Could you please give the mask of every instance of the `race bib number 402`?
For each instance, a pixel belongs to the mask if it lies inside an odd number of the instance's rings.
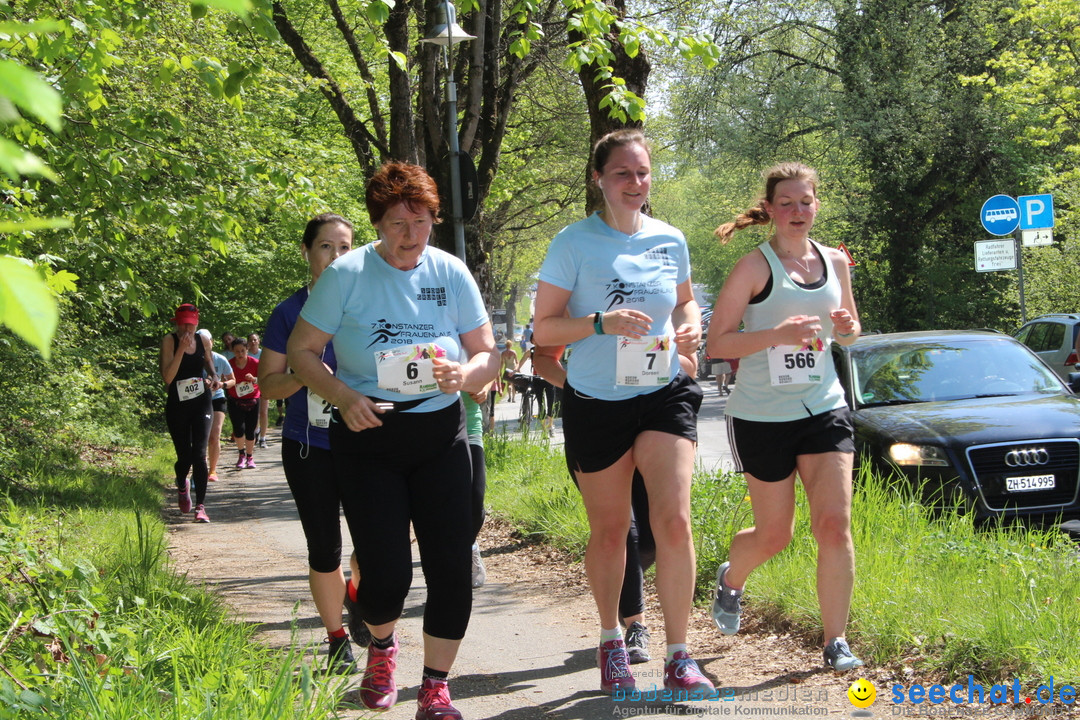
[[[201,396],[205,390],[203,378],[199,377],[184,379],[177,382],[177,387],[179,400],[183,402],[194,399]]]
[[[666,385],[671,379],[670,367],[671,345],[668,336],[648,336],[637,339],[618,335],[617,342],[616,371],[616,385],[647,386]]]
[[[824,355],[826,351],[821,338],[816,338],[811,344],[803,346],[786,345],[774,346],[768,349],[769,372],[771,384],[777,386],[808,384],[820,384],[823,380]]]
[[[410,395],[429,393],[438,389],[433,373],[434,359],[447,356],[445,350],[433,343],[420,345],[403,346],[375,351],[378,386],[379,388],[403,394]]]

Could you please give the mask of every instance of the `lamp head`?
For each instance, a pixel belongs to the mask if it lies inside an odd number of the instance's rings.
[[[475,36],[469,34],[456,23],[456,8],[447,0],[437,6],[435,18],[436,23],[431,35],[423,39],[422,42],[443,46],[456,44],[465,41],[475,39]]]

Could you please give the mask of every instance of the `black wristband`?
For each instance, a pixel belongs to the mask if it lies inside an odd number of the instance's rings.
[[[593,323],[595,334],[601,335],[605,334],[602,323],[603,321],[603,313],[600,311],[598,311],[593,314]]]

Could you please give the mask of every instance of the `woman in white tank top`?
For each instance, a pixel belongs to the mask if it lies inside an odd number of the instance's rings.
[[[738,532],[731,543],[729,561],[719,567],[713,617],[722,633],[733,634],[739,627],[741,591],[751,571],[787,546],[793,533],[796,474],[802,482],[810,505],[812,530],[818,545],[817,583],[825,640],[825,665],[840,672],[862,665],[844,640],[854,582],[854,552],[850,529],[853,446],[850,420],[829,350],[830,343],[852,344],[861,332],[845,254],[813,242],[809,236],[819,206],[816,172],[800,163],[783,163],[765,172],[766,190],[758,204],[715,232],[725,243],[737,229],[772,223],[773,236],[738,261],[717,298],[708,333],[708,352],[712,357],[741,358],[739,377],[727,408],[729,431],[736,463],[745,474],[754,515],[754,526]]]

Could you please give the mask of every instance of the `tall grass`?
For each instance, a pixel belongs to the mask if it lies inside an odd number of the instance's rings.
[[[0,497],[0,718],[72,718],[102,720],[133,717],[167,720],[210,718],[240,720],[328,718],[337,716],[336,684],[315,674],[303,648],[275,652],[254,642],[252,628],[234,621],[219,598],[189,583],[168,564],[164,526],[159,518],[164,479],[171,474],[167,452],[123,453],[116,448],[109,466],[88,466],[68,456],[25,457],[17,469],[18,501]]]
[[[485,451],[488,474],[486,503],[525,534],[561,548],[583,553],[588,539],[588,522],[578,491],[572,480],[561,451],[553,450],[544,439],[532,440],[519,434],[501,433],[485,437]]]
[[[1010,678],[1040,682],[1047,677],[1080,678],[1080,558],[1076,544],[1057,530],[1018,526],[978,528],[969,517],[955,511],[933,512],[916,500],[917,494],[862,470],[855,484],[852,528],[858,566],[848,634],[863,655],[879,666],[896,663],[929,677],[975,676],[976,680],[989,683]],[[587,520],[559,452],[519,439],[497,437],[489,440],[489,505],[528,532],[538,533],[554,544],[581,550],[587,538]],[[810,531],[808,510],[801,486],[797,486],[796,530],[790,546],[751,574],[744,600],[753,613],[780,628],[820,639],[821,628],[816,589],[816,545]],[[697,472],[691,499],[698,562],[697,598],[702,604],[710,602],[716,567],[726,558],[733,533],[753,523],[744,480],[736,474]]]

